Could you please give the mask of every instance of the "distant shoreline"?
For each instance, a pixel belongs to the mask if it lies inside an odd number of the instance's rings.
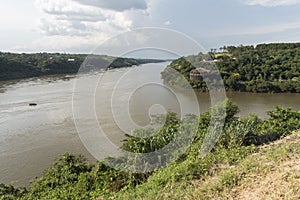
[[[86,58],[89,56],[88,62],[83,70],[87,71],[97,71],[103,67],[111,69],[116,68],[131,67],[135,65],[138,65],[150,63],[157,63],[164,62],[167,60],[153,59],[148,59],[122,58],[103,55],[70,54],[48,53],[23,54],[11,53],[6,53],[0,52],[0,82],[4,81],[17,80],[22,80],[22,79],[55,75],[70,75],[78,73],[78,72],[81,67],[82,63],[86,62]]]

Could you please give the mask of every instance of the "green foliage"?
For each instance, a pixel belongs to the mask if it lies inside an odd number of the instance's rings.
[[[166,68],[162,73],[161,71],[161,76],[165,83],[172,85],[176,85],[184,88],[189,87],[185,84],[188,83],[189,78],[189,74],[191,70],[195,69],[195,67],[183,57],[179,58],[180,59],[175,60],[168,66]],[[182,74],[183,76],[179,75]]]
[[[85,192],[89,190],[83,190],[83,184],[79,184],[84,180],[84,175],[92,172],[93,165],[87,163],[85,159],[81,156],[75,156],[67,153],[52,165],[52,167],[47,170],[42,177],[34,181],[34,182],[29,189],[29,193],[26,196],[30,199],[45,199],[49,198],[50,199],[62,197],[64,198],[71,197],[77,195],[82,196],[78,194],[81,191]],[[78,184],[82,187],[75,188],[79,191],[71,192],[73,186]],[[89,189],[88,182],[84,185],[85,189]]]
[[[94,199],[100,197],[107,199],[109,198],[118,199],[141,199],[145,197],[145,194],[154,198],[158,197],[165,198],[163,191],[167,191],[183,183],[187,184],[196,180],[200,180],[204,177],[213,174],[218,170],[218,166],[231,166],[243,161],[248,156],[257,151],[256,145],[260,145],[287,135],[293,130],[300,128],[300,112],[292,111],[291,109],[278,107],[275,110],[268,112],[270,118],[263,120],[254,115],[242,118],[236,118],[239,108],[227,99],[226,101],[212,108],[199,116],[188,115],[183,119],[179,119],[175,113],[169,113],[165,116],[159,116],[153,117],[153,123],[163,124],[162,128],[156,129],[140,129],[135,131],[133,136],[129,136],[124,142],[122,148],[128,151],[142,153],[152,152],[163,147],[171,141],[175,136],[175,132],[181,131],[181,127],[187,128],[197,120],[199,126],[196,132],[195,137],[191,145],[185,153],[175,162],[159,170],[149,173],[142,173],[138,174],[125,172],[110,168],[104,164],[106,162],[98,162],[96,167],[90,164],[81,156],[75,156],[67,153],[59,159],[39,178],[33,181],[28,190],[11,186],[0,185],[0,199]],[[225,111],[226,116],[224,128],[220,138],[213,150],[204,157],[200,157],[200,151],[203,144],[206,133],[210,124],[210,120],[213,112],[222,118],[224,114],[223,105],[226,104]],[[221,173],[215,189],[234,186],[239,182],[244,173],[228,169]],[[111,158],[106,159],[112,161],[123,166],[125,161],[120,158],[115,159]],[[244,171],[251,170],[257,166],[247,162],[244,167]],[[150,136],[143,139],[139,136]],[[281,155],[290,150],[286,149]],[[140,159],[135,162],[141,162]],[[180,186],[179,189],[185,189]]]
[[[0,52],[0,81],[5,80],[17,79],[40,76],[48,75],[61,74],[70,74],[77,73],[81,65],[85,60],[88,56],[88,62],[82,70],[88,71],[102,69],[107,67],[110,68],[115,68],[126,67],[148,63],[157,62],[163,62],[163,60],[143,59],[123,58],[117,58],[109,56],[103,55],[72,54],[46,53],[24,54],[8,53],[4,53]]]
[[[174,136],[178,130],[180,125],[180,121],[175,113],[171,112],[167,114],[165,118],[157,116],[154,120],[155,123],[159,124],[163,123],[163,126],[157,130],[157,129],[150,128],[144,129],[138,129],[134,130],[133,135],[135,136],[128,136],[128,137],[122,147],[124,150],[136,153],[146,153],[153,152],[161,148],[170,143],[171,140],[173,140]]]
[[[229,186],[236,185],[239,180],[240,179],[239,174],[229,170],[230,171],[224,172],[224,173],[220,175],[220,180],[221,184]]]
[[[266,120],[265,121],[262,125],[262,129],[264,133],[269,135],[270,137],[271,135],[273,139],[278,139],[287,135],[290,134],[291,131],[295,130],[300,129],[300,112],[293,111],[291,108],[285,108],[278,106],[273,111],[269,111],[268,114],[270,117],[270,119]]]
[[[249,115],[251,116],[238,120],[234,120],[230,123],[227,123],[225,127],[222,135],[218,142],[218,144],[222,146],[224,148],[231,148],[238,147],[244,145],[251,145],[257,136],[259,132],[259,127],[262,123],[262,121],[258,117],[254,115]]]
[[[11,185],[8,185],[0,184],[0,199],[3,200],[12,200],[22,197],[27,192],[26,188],[15,188]]]
[[[199,68],[214,69],[218,68],[220,72],[227,90],[246,92],[285,92],[300,93],[300,43],[280,43],[278,44],[262,44],[255,46],[243,46],[235,47],[233,46],[223,47],[221,52],[217,52],[217,50],[211,51],[209,55],[199,54],[195,56],[189,56],[185,58],[181,58],[172,62],[169,67],[176,70],[184,75],[193,87],[207,92],[207,87],[204,81],[199,81],[189,80],[189,72],[195,68]],[[168,83],[172,85],[180,85],[176,79],[174,80],[171,75],[167,76],[170,69],[166,68],[165,72],[162,73],[162,78]],[[210,62],[211,59],[218,59],[217,62]],[[210,59],[206,57],[211,56]]]

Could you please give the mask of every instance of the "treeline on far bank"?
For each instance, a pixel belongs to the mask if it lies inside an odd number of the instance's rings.
[[[122,58],[118,58],[110,56],[102,55],[72,54],[48,53],[19,54],[15,53],[8,53],[0,52],[0,81],[27,78],[47,75],[62,74],[70,74],[77,73],[81,65],[85,60],[88,56],[88,70],[96,70],[100,68],[115,68],[126,67],[148,63],[163,62],[163,60],[145,59]]]
[[[213,49],[207,54],[199,53],[199,54],[186,57],[183,57],[173,61],[169,66],[169,68],[174,69],[183,74],[193,87],[205,91],[207,91],[205,80],[190,80],[190,71],[197,68],[214,69],[218,69],[222,77],[226,91],[227,90],[246,92],[283,92],[300,93],[300,43],[278,43],[276,44],[260,44],[256,46],[225,46],[219,49]],[[168,73],[168,68],[162,74],[162,78],[167,82],[173,85],[180,84],[180,80],[174,80],[172,73]],[[214,80],[206,80],[211,84],[221,84]]]

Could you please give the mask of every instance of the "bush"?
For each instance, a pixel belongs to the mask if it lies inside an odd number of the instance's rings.
[[[258,145],[263,144],[287,135],[292,131],[300,128],[300,112],[295,112],[288,108],[276,107],[275,110],[268,112],[270,118],[263,120],[254,115],[242,118],[237,118],[238,108],[231,102],[227,100],[225,108],[220,104],[199,116],[189,115],[182,120],[177,117],[175,113],[168,113],[167,116],[157,116],[153,118],[153,123],[166,123],[159,129],[140,129],[135,131],[135,136],[130,136],[123,142],[123,149],[134,152],[143,153],[155,151],[172,141],[174,134],[188,128],[195,123],[195,119],[199,126],[194,141],[187,151],[175,162],[164,168],[151,173],[129,173],[116,170],[109,167],[104,164],[106,162],[99,162],[96,168],[90,164],[81,156],[77,156],[67,153],[60,158],[45,172],[41,178],[34,180],[28,190],[21,188],[15,188],[12,186],[0,185],[0,199],[92,199],[101,196],[107,198],[143,198],[145,193],[155,195],[164,188],[173,187],[178,183],[184,181],[191,181],[213,173],[217,165],[231,165],[236,163],[247,157],[251,153],[255,152],[256,148],[253,144]],[[220,138],[212,152],[208,153],[204,158],[199,156],[207,130],[210,124],[211,116],[211,112],[217,113],[216,122],[225,118],[225,124]],[[239,174],[232,173],[229,171],[220,175],[220,184],[230,186],[236,184],[239,179]],[[125,158],[106,158],[110,161],[120,165],[127,165]],[[139,137],[151,134],[151,137],[141,138]],[[135,162],[143,162],[141,159]],[[187,136],[183,133],[182,137]]]

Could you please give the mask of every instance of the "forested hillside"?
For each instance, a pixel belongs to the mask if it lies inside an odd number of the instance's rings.
[[[81,65],[85,59],[88,55],[84,54],[70,54],[48,53],[22,54],[8,53],[4,53],[0,52],[0,81],[5,80],[18,79],[45,75],[62,74],[77,73]],[[125,67],[147,63],[154,62],[162,62],[162,60],[141,59],[125,58],[119,58],[103,55],[89,55],[89,71],[92,67],[92,69],[97,70],[97,68],[106,67],[114,68]]]
[[[198,53],[198,55],[179,58],[179,59],[172,62],[169,67],[177,70],[183,74],[189,81],[189,72],[192,70],[200,67],[208,69],[212,69],[214,64],[220,72],[227,90],[246,92],[285,92],[300,93],[300,43],[279,43],[277,44],[260,44],[256,46],[226,46],[219,49],[213,49],[207,54]],[[193,87],[206,91],[207,89],[206,85],[204,81],[190,81]],[[162,78],[167,82],[176,86],[176,81],[172,80],[166,71],[162,73]]]

